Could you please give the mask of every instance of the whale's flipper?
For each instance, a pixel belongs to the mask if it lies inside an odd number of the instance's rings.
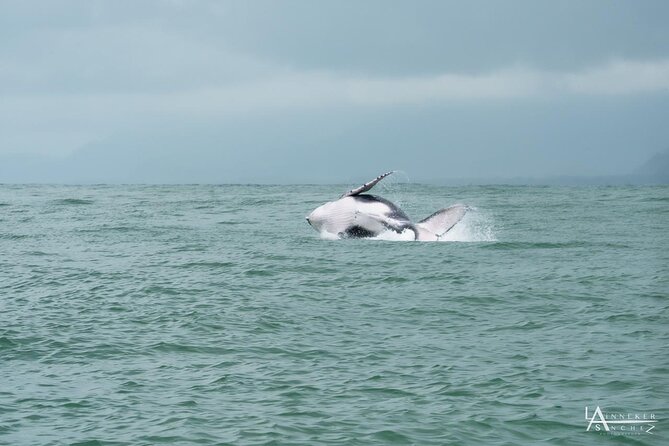
[[[391,171],[381,175],[370,181],[355,189],[353,189],[343,194],[340,198],[343,198],[349,196],[354,196],[360,194],[369,190],[373,187],[379,182],[386,177],[395,172]]]
[[[438,211],[421,221],[415,225],[418,230],[418,235],[417,240],[437,240],[447,232],[461,220],[468,210],[467,206],[460,204],[456,204]]]

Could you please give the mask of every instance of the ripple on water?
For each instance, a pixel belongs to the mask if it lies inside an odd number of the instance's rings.
[[[91,205],[95,203],[95,200],[76,198],[64,198],[66,199],[61,199],[53,200],[53,203],[57,205],[69,206],[70,205],[76,206],[79,205]]]

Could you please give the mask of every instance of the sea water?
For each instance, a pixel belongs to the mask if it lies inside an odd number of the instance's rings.
[[[303,219],[313,208],[340,195],[351,185],[287,186],[0,186],[0,445],[96,444],[343,444],[599,444],[624,438],[637,444],[669,444],[669,187],[555,187],[489,186],[445,187],[392,183],[373,191],[399,204],[415,221],[458,201],[474,208],[443,242],[428,243],[373,240],[323,240]],[[651,414],[658,420],[651,431],[588,429],[588,419],[597,406],[605,413]]]

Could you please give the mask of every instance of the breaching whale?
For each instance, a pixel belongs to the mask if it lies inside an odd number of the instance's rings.
[[[372,188],[383,179],[395,171],[391,171],[379,176],[357,188],[351,190],[345,193],[337,200],[323,204],[310,213],[306,218],[308,223],[322,235],[339,238],[357,238],[376,237],[386,233],[397,239],[427,241],[437,241],[460,221],[468,210],[467,206],[460,204],[456,204],[438,211],[423,220],[414,224],[402,210],[390,201],[374,195],[364,194]]]

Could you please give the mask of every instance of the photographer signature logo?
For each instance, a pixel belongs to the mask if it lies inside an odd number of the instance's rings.
[[[589,413],[589,409],[587,405],[585,408],[585,419],[588,423],[586,431],[591,431],[607,433],[613,435],[633,435],[652,434],[658,420],[655,413],[649,413],[645,412],[637,413],[624,412],[620,411],[616,412],[609,412],[603,411],[598,405],[593,412]]]

